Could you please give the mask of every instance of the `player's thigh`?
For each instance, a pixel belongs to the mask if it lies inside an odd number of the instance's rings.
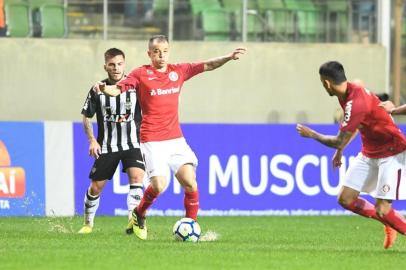
[[[381,159],[380,158],[379,169],[378,182],[376,188],[376,193],[375,197],[377,198],[389,200],[402,200],[406,199],[406,182],[405,171],[406,155],[406,151],[396,155]]]
[[[118,154],[116,152],[112,153],[108,153],[100,155],[98,159],[96,159],[89,174],[89,178],[96,181],[101,180],[111,179],[112,178],[119,163],[120,158]]]
[[[127,172],[128,174],[129,169],[137,168],[140,170],[132,170],[130,171],[136,172],[145,171],[144,161],[141,153],[141,149],[139,148],[133,148],[135,149],[130,149],[122,152],[121,155],[121,162],[123,166],[123,172]],[[131,176],[135,176],[132,173]]]
[[[377,183],[378,177],[378,167],[376,159],[371,159],[366,157],[360,153],[357,156],[350,165],[345,175],[343,186],[348,187],[356,191],[361,192],[365,192],[370,193],[374,191]]]
[[[172,171],[177,175],[180,168],[187,164],[191,166],[193,170],[186,169],[185,176],[188,177],[193,175],[195,179],[194,172],[198,164],[198,160],[195,154],[183,137],[172,141],[169,161],[169,165]]]
[[[141,151],[143,155],[145,170],[149,178],[158,176],[161,177],[168,175],[168,162],[169,158],[168,149],[166,141],[161,142],[151,142],[141,143]]]

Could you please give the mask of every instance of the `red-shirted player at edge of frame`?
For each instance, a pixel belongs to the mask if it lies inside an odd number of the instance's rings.
[[[358,131],[361,135],[362,147],[361,153],[351,162],[345,176],[344,182],[338,196],[338,202],[342,207],[362,216],[374,219],[384,224],[385,239],[383,244],[385,249],[391,247],[396,239],[397,232],[406,235],[406,219],[392,207],[392,200],[406,200],[406,180],[405,176],[406,148],[406,139],[391,117],[382,106],[378,97],[360,85],[355,83],[347,82],[343,66],[339,62],[331,61],[323,64],[319,69],[320,79],[325,89],[330,96],[336,96],[344,112],[344,118],[337,136],[321,134],[301,124],[297,124],[297,130],[301,136],[314,139],[325,145],[336,149],[332,162],[334,168],[340,167],[343,151]],[[359,196],[361,192],[366,192],[376,200],[374,205]]]
[[[240,56],[246,52],[245,48],[237,48],[227,55],[196,63],[174,64],[168,64],[169,52],[169,43],[167,37],[163,35],[157,35],[150,38],[148,45],[148,55],[151,61],[151,65],[145,65],[135,69],[126,78],[116,85],[110,87],[100,83],[96,88],[108,95],[115,96],[129,89],[136,89],[138,99],[140,103],[142,114],[141,131],[140,129],[141,150],[144,156],[146,171],[150,180],[150,184],[144,192],[144,196],[140,203],[133,211],[133,217],[129,225],[133,225],[134,234],[144,241],[147,237],[147,229],[145,219],[147,209],[151,206],[167,184],[166,174],[168,164],[185,191],[184,200],[185,216],[196,220],[199,207],[199,196],[195,171],[197,164],[197,158],[183,137],[178,118],[179,96],[183,83],[192,77],[205,71],[210,71],[218,68],[231,60],[238,60]]]

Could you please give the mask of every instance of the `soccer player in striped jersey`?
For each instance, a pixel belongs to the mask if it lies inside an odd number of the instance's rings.
[[[335,136],[321,134],[305,126],[298,124],[297,130],[301,136],[314,139],[325,145],[336,149],[332,162],[334,167],[340,167],[343,151],[358,131],[361,135],[362,149],[354,161],[350,164],[345,176],[344,183],[337,200],[341,206],[359,215],[374,219],[384,224],[385,239],[384,240],[384,249],[391,247],[396,239],[397,233],[406,234],[406,219],[392,207],[392,200],[406,200],[406,180],[405,176],[406,156],[406,139],[391,117],[381,105],[377,96],[366,89],[361,85],[347,81],[343,67],[339,62],[331,61],[322,65],[319,70],[321,81],[329,96],[336,96],[344,112],[344,116],[339,133]],[[375,198],[375,205],[359,196],[360,192],[365,192]]]
[[[102,84],[96,86],[97,89],[113,96],[124,93],[130,89],[136,88],[143,116],[141,127],[141,149],[144,156],[147,173],[151,184],[145,191],[145,195],[138,206],[133,211],[134,232],[137,237],[144,240],[147,238],[147,230],[145,220],[146,212],[166,186],[168,179],[165,177],[168,165],[172,170],[185,191],[184,198],[185,216],[196,220],[199,207],[199,196],[195,171],[197,164],[197,158],[183,137],[178,118],[179,97],[183,83],[192,77],[202,72],[214,70],[232,60],[237,60],[247,49],[239,48],[224,56],[197,63],[168,64],[169,52],[169,42],[165,35],[155,35],[148,42],[148,55],[152,63],[135,69],[126,78],[113,87]]]
[[[129,184],[129,191],[127,197],[127,205],[129,213],[128,217],[130,221],[132,211],[140,202],[143,195],[144,161],[140,150],[139,139],[139,130],[141,118],[141,113],[139,104],[137,100],[135,89],[129,89],[129,91],[115,97],[107,96],[100,92],[97,93],[91,89],[89,92],[82,110],[84,129],[89,142],[89,153],[95,160],[89,176],[91,182],[84,198],[84,226],[80,229],[79,233],[91,233],[94,225],[94,218],[100,202],[100,195],[108,180],[112,178],[121,160],[123,172],[127,172]],[[109,77],[102,82],[108,85],[114,85],[125,78],[124,72],[125,68],[125,56],[123,52],[116,48],[111,48],[104,53],[105,63],[104,68]],[[92,126],[91,119],[96,113],[98,134],[97,140],[94,135]],[[129,234],[133,233],[132,225],[125,230]]]

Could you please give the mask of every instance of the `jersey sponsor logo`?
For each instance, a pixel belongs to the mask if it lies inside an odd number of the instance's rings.
[[[157,77],[148,77],[148,80],[153,80],[157,79]]]
[[[19,198],[24,196],[26,188],[25,179],[25,170],[20,167],[11,167],[11,160],[7,149],[1,140],[0,142],[0,198]]]
[[[171,71],[168,76],[170,80],[175,82],[176,81],[177,81],[179,77],[177,73],[175,71]]]
[[[127,98],[125,104],[125,108],[126,110],[130,110],[132,106],[132,102],[131,102],[130,98]]]
[[[125,122],[129,122],[134,120],[134,118],[132,114],[106,114],[104,117],[104,121],[107,122],[113,122],[118,123]]]
[[[349,121],[350,121],[351,116],[352,106],[353,101],[352,100],[348,102],[347,103],[345,107],[344,116],[344,120],[342,124],[343,127],[347,126]]]
[[[180,89],[179,87],[172,87],[174,88],[164,89],[151,89],[150,94],[151,96],[160,95],[176,94],[177,93],[181,90]]]

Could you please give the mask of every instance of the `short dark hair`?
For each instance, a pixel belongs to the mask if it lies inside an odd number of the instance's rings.
[[[347,81],[343,65],[340,63],[336,61],[329,61],[320,66],[319,70],[319,74],[322,76],[326,77],[330,80],[334,82],[335,84],[339,84],[343,82]]]
[[[167,37],[168,36],[162,35],[156,35],[152,36],[149,40],[148,44],[148,48],[151,48],[152,45],[155,40],[157,40],[160,44],[161,42],[165,42],[169,43],[169,41]]]
[[[123,51],[119,49],[115,48],[111,48],[107,50],[104,54],[105,61],[106,63],[109,59],[119,55],[122,55],[125,60],[125,55]]]

